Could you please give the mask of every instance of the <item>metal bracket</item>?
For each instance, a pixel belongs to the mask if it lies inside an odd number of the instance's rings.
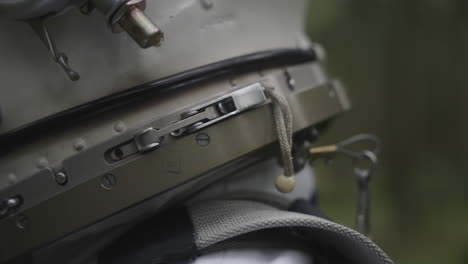
[[[217,175],[227,175],[225,170],[220,167],[233,162],[240,158],[255,159],[254,151],[274,142],[276,137],[271,129],[274,125],[260,82],[271,80],[286,94],[295,117],[294,131],[299,131],[337,115],[345,110],[337,97],[328,96],[329,87],[328,83],[314,82],[315,75],[302,71],[292,71],[291,75],[296,81],[296,90],[291,92],[287,86],[282,72],[277,72],[258,79],[256,84],[245,86],[235,91],[231,90],[225,91],[223,95],[214,96],[189,106],[182,106],[169,113],[162,111],[162,116],[149,113],[145,118],[146,122],[137,126],[133,125],[123,132],[65,158],[53,168],[46,168],[0,192],[1,201],[21,194],[22,204],[0,221],[0,233],[9,240],[0,246],[0,263],[29,250],[54,241],[81,228],[97,222],[140,202],[156,195],[165,194],[177,186],[198,179],[208,171],[216,171]],[[135,136],[149,128],[159,129],[158,133],[166,130],[160,148],[150,152],[139,152],[134,142]],[[109,162],[105,154],[109,150],[123,144],[135,154],[116,162]],[[212,140],[208,146],[202,147],[197,145],[195,135],[184,136],[212,124],[216,124],[202,131],[210,135]],[[120,184],[111,190],[102,181],[102,177],[109,174],[114,175]],[[59,213],[62,221],[53,228],[48,228],[50,212]],[[197,122],[203,112],[213,110],[217,117],[213,120],[207,119]],[[18,228],[16,216],[25,216],[29,221],[26,229]],[[56,177],[62,171],[67,177],[66,185],[60,185]],[[154,130],[147,139],[142,138],[141,146],[157,138]],[[75,210],[86,204],[90,205],[84,210]],[[244,134],[236,131],[249,131],[247,140]],[[310,63],[296,67],[310,68]],[[237,112],[242,114],[232,118]],[[176,166],[177,173],[173,173]]]
[[[229,117],[261,105],[267,102],[267,98],[264,92],[263,86],[257,83],[210,101],[181,114],[181,119],[173,122],[169,125],[162,128],[149,127],[134,135],[133,140],[121,143],[117,146],[110,149],[105,156],[108,161],[112,163],[122,160],[137,153],[143,153],[158,148],[161,144],[164,138],[169,135],[176,137],[195,132],[199,130],[221,121]]]

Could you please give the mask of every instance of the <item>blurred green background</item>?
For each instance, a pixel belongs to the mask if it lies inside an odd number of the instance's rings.
[[[309,5],[308,32],[313,40],[323,45],[327,52],[327,67],[332,75],[340,78],[349,89],[353,104],[353,110],[335,121],[328,133],[320,139],[320,143],[332,143],[355,133],[366,132],[378,135],[385,145],[374,180],[372,194],[373,237],[398,264],[418,263],[468,263],[468,195],[465,190],[468,183],[468,163],[465,159],[468,155],[468,53],[468,0],[311,0]],[[335,161],[332,166],[318,165],[318,183],[321,189],[321,204],[324,211],[335,220],[350,226],[354,226],[355,198],[355,183],[351,173],[351,164],[344,159]]]

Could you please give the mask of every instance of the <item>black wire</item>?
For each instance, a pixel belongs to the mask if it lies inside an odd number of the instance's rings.
[[[4,153],[12,148],[29,141],[48,132],[58,130],[93,116],[119,108],[126,105],[150,98],[160,96],[164,94],[196,85],[219,78],[235,74],[245,73],[250,71],[286,65],[291,65],[303,63],[316,60],[317,56],[313,50],[289,49],[275,49],[277,50],[264,51],[237,57],[210,64],[176,74],[157,80],[145,83],[129,89],[74,107],[24,125],[0,135],[0,145]]]

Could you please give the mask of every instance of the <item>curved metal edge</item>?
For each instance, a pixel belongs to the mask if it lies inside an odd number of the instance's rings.
[[[317,56],[313,50],[290,49],[279,49],[250,54],[225,60],[166,77],[155,81],[150,82],[75,107],[36,121],[0,135],[0,145],[2,145],[3,150],[1,155],[7,154],[13,147],[18,147],[18,144],[26,144],[39,136],[55,127],[65,127],[73,123],[84,120],[92,116],[113,110],[139,101],[145,98],[155,97],[209,81],[233,74],[238,74],[260,69],[269,68],[286,65],[294,65],[317,60]]]

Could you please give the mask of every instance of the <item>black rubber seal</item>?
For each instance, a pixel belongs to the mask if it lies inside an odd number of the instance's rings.
[[[57,129],[54,128],[63,128],[96,115],[101,114],[144,99],[153,98],[178,90],[183,89],[209,81],[235,74],[239,74],[257,70],[287,65],[293,65],[318,60],[314,50],[291,49],[277,49],[249,54],[217,62],[179,73],[160,79],[142,84],[137,86],[114,94],[91,101],[35,121],[19,127],[0,135],[0,145],[5,153],[12,148],[30,141],[37,137],[49,132]]]

